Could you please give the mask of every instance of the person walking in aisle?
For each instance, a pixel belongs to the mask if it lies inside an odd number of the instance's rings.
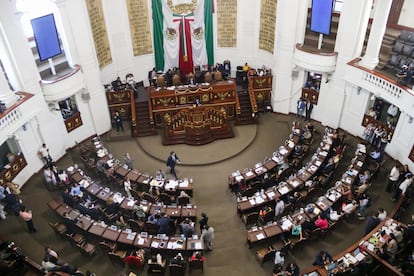
[[[32,217],[32,211],[30,210],[25,210],[27,209],[23,206],[21,206],[21,209],[19,213],[20,217],[25,221],[28,227],[30,233],[34,233],[37,232],[37,231],[33,224]]]
[[[181,161],[177,155],[174,151],[171,151],[170,155],[168,157],[166,164],[169,168],[170,166],[170,172],[176,179],[178,178],[175,171],[175,167],[177,163],[181,163]]]

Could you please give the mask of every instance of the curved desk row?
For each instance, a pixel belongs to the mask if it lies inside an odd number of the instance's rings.
[[[248,213],[264,206],[283,196],[291,193],[305,187],[305,183],[313,177],[320,167],[325,161],[331,148],[332,142],[329,136],[328,132],[326,132],[322,142],[321,142],[320,146],[316,151],[309,162],[298,171],[289,177],[287,181],[283,181],[274,186],[269,188],[262,194],[258,193],[250,198],[245,197],[237,199],[237,211],[242,214]],[[270,160],[274,161],[275,156]]]
[[[91,179],[90,177],[86,176],[82,170],[70,167],[66,170],[69,176],[82,187],[84,191],[85,191],[93,197],[101,200],[105,203],[111,197],[115,202],[120,204],[121,210],[128,212],[133,210],[135,205],[138,204],[142,207],[147,214],[153,214],[157,209],[174,219],[179,218],[183,218],[197,219],[197,206],[190,205],[183,206],[171,205],[167,206],[160,203],[153,203],[143,200],[138,201],[137,199],[124,197],[120,192],[113,192],[107,187],[105,187]]]
[[[302,210],[295,210],[292,215],[283,217],[279,222],[274,222],[271,224],[261,227],[252,228],[247,234],[247,241],[250,247],[253,244],[273,239],[274,238],[283,233],[289,233],[291,229],[294,220],[298,220],[301,225],[306,221],[314,221],[318,215],[326,211],[341,200],[343,196],[341,187],[344,185],[352,184],[362,170],[365,159],[365,151],[362,145],[357,150],[355,156],[352,160],[346,172],[338,182],[323,195],[318,198],[318,200],[307,205],[312,205],[313,211],[312,213],[308,212],[308,209]],[[265,195],[271,193],[273,189],[265,191]]]
[[[366,256],[369,255],[379,263],[388,273],[388,275],[394,275],[403,276],[403,273],[386,261],[378,256],[375,252],[376,248],[384,246],[384,242],[383,238],[379,238],[381,232],[384,231],[389,235],[397,225],[405,227],[403,224],[390,218],[387,218],[374,229],[360,240],[357,241],[352,245],[332,258],[334,261],[331,265],[323,266],[312,266],[302,271],[301,275],[315,276],[319,275],[324,276],[330,275],[330,273],[335,273],[346,272],[350,264],[357,265],[365,260]]]
[[[181,236],[173,236],[169,237],[165,235],[161,236],[145,235],[143,232],[141,233],[132,232],[128,230],[122,230],[113,225],[107,225],[102,222],[95,221],[88,216],[84,216],[77,210],[70,207],[54,199],[48,202],[48,206],[62,218],[64,213],[68,214],[70,218],[78,228],[91,235],[100,238],[110,241],[115,242],[128,246],[132,246],[138,248],[145,248],[153,250],[190,251],[204,250],[204,244],[196,234],[191,238],[184,238]]]

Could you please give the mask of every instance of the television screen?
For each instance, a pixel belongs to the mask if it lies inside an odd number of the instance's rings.
[[[39,56],[41,61],[46,60],[55,56],[61,54],[61,49],[57,30],[53,14],[49,14],[41,17],[36,18],[31,20],[31,23],[36,44]]]
[[[321,33],[325,35],[330,35],[331,20],[333,5],[333,0],[313,0],[312,2],[311,21],[311,31]]]

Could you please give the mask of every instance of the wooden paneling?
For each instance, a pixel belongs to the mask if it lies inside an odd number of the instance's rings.
[[[79,127],[83,125],[83,123],[81,117],[80,112],[77,112],[70,117],[65,120],[65,125],[68,133]]]
[[[4,167],[3,168],[0,172],[0,184],[1,184],[12,181],[17,175],[27,164],[27,163],[22,153],[19,155],[15,156],[14,160],[12,161]]]

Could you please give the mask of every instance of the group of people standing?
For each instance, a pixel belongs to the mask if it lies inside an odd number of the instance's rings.
[[[297,118],[302,118],[303,116],[304,111],[305,113],[305,121],[310,121],[311,111],[312,113],[313,107],[313,103],[308,99],[304,99],[302,96],[297,102],[297,115],[296,113]]]

